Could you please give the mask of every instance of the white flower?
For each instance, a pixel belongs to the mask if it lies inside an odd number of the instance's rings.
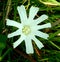
[[[49,23],[42,25],[37,25],[42,22],[49,17],[46,15],[45,14],[34,20],[34,18],[37,13],[39,9],[38,7],[33,7],[33,5],[30,9],[29,15],[28,19],[27,16],[25,8],[22,4],[21,6],[18,6],[17,8],[19,15],[21,19],[21,23],[19,23],[15,21],[7,19],[6,18],[7,22],[6,24],[9,26],[13,26],[18,28],[19,29],[14,32],[10,34],[8,34],[8,38],[10,38],[14,36],[21,35],[19,39],[15,42],[13,44],[14,49],[15,48],[20,44],[22,44],[20,43],[24,40],[25,41],[26,49],[26,53],[29,54],[34,53],[32,42],[32,39],[36,44],[39,49],[40,49],[45,46],[34,36],[38,36],[42,38],[46,39],[50,36],[49,35],[38,30],[45,28],[51,27],[51,24]]]

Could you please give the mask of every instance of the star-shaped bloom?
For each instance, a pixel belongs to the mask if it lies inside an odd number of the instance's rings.
[[[49,35],[40,31],[40,30],[44,28],[48,28],[51,27],[51,24],[49,23],[42,25],[37,25],[42,22],[46,19],[48,18],[48,16],[44,14],[38,18],[36,19],[34,19],[34,18],[37,13],[39,9],[40,8],[31,6],[29,14],[29,17],[27,17],[26,11],[24,6],[22,5],[20,6],[17,7],[17,8],[21,21],[21,23],[19,23],[13,20],[5,19],[8,21],[5,23],[9,26],[13,26],[18,28],[19,29],[14,32],[10,34],[8,34],[8,38],[14,37],[15,36],[20,35],[20,38],[16,41],[13,43],[13,48],[15,48],[20,44],[22,44],[20,43],[24,40],[25,41],[26,51],[27,54],[31,54],[34,53],[32,42],[32,39],[36,44],[39,49],[40,49],[45,46],[34,36],[38,36],[42,38],[46,39],[50,36]]]

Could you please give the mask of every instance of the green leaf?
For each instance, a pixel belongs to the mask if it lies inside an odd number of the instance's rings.
[[[0,56],[2,52],[2,50],[6,47],[6,43],[7,37],[8,36],[0,34]]]

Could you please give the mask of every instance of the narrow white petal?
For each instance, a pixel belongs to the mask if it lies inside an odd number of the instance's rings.
[[[37,29],[49,28],[51,27],[51,23],[47,23],[47,24],[37,26]]]
[[[8,38],[10,38],[21,34],[21,30],[19,29],[20,30],[16,30],[15,32],[8,34]]]
[[[29,19],[33,19],[34,17],[37,13],[39,9],[38,7],[33,7],[33,5],[30,9],[29,15]]]
[[[36,31],[38,32],[35,32],[35,35],[45,39],[48,39],[49,35],[40,31]]]
[[[21,36],[17,41],[13,43],[13,48],[17,48],[15,47],[19,46],[20,43],[24,40],[24,36],[21,35]]]
[[[19,15],[21,19],[21,22],[26,22],[27,18],[27,16],[25,8],[22,4],[21,6],[18,6],[17,8]]]
[[[34,21],[38,24],[42,22],[48,18],[48,16],[44,14],[42,15],[37,19]]]
[[[6,19],[7,20],[6,25],[10,26],[14,26],[18,28],[21,28],[21,24],[17,22],[12,20]]]
[[[26,53],[29,54],[30,54],[34,53],[34,52],[31,39],[27,38],[25,40],[26,49]]]
[[[44,46],[38,39],[34,37],[33,39],[39,49],[43,48]]]

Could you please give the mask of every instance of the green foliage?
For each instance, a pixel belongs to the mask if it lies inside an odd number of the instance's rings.
[[[4,35],[0,34],[0,56],[3,50],[6,46],[6,42],[7,38],[6,35]]]
[[[5,62],[60,62],[60,36],[58,35],[60,32],[60,6],[58,6],[46,5],[41,2],[39,1],[41,0],[3,0],[5,1],[1,0],[0,3],[0,61]],[[19,36],[9,39],[8,40],[6,35],[9,35],[7,34],[14,31],[18,28],[12,27],[7,27],[6,24],[6,20],[4,19],[8,18],[14,20],[18,22],[20,22],[20,20],[17,10],[17,6],[23,5],[22,4],[26,7],[27,13],[29,12],[29,8],[33,5],[34,6],[39,7],[39,11],[37,15],[36,14],[36,18],[43,14],[46,14],[50,17],[45,21],[43,22],[45,23],[50,22],[52,25],[53,26],[49,29],[45,29],[41,31],[48,33],[50,35],[48,40],[47,40],[37,37],[44,45],[45,47],[40,50],[35,46],[37,45],[34,45],[35,53],[31,55],[27,55],[25,52],[25,46],[24,42],[19,46],[15,49],[12,48],[12,43],[18,39],[19,37]],[[44,1],[50,1],[50,2],[55,0],[43,0]],[[60,0],[56,0],[56,1],[60,2]],[[3,56],[3,60],[2,58]]]

